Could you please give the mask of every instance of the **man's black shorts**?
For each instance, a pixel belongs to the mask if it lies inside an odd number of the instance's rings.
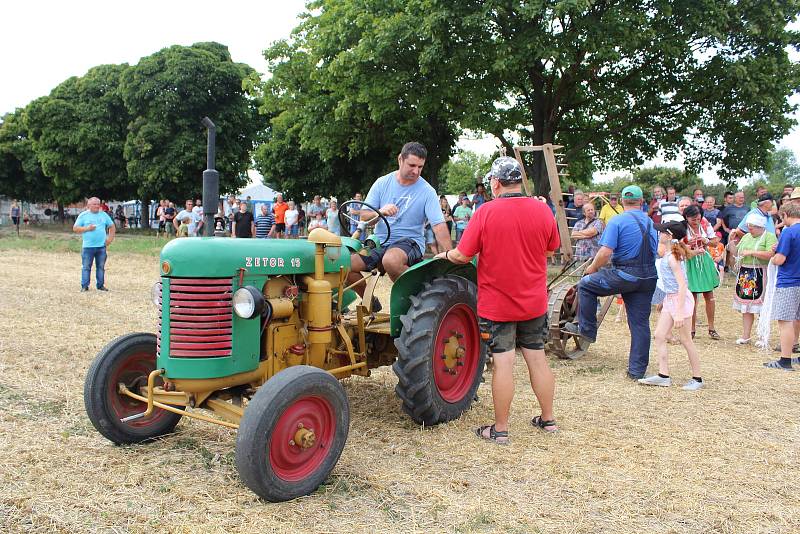
[[[405,252],[408,258],[407,264],[409,267],[421,261],[423,257],[418,245],[412,238],[403,238],[380,250],[373,249],[369,255],[362,258],[367,270],[371,271],[379,266],[385,253],[390,249],[394,248],[398,248]]]
[[[543,315],[526,321],[516,322],[496,322],[483,318],[479,318],[479,324],[482,338],[486,343],[491,353],[499,353],[513,351],[517,346],[533,350],[542,350],[548,335],[548,317],[546,313]]]
[[[275,223],[275,232],[278,233],[285,233],[286,227],[285,223]]]

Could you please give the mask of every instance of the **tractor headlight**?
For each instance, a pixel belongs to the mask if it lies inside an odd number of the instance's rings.
[[[151,299],[154,305],[158,307],[160,303],[159,303],[161,296],[162,285],[161,282],[156,282],[151,289]]]
[[[246,286],[237,290],[233,296],[232,303],[234,312],[241,318],[248,319],[261,315],[265,306],[265,301],[261,291],[252,286]]]

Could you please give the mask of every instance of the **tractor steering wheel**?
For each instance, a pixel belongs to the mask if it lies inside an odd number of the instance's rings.
[[[387,219],[378,209],[360,200],[349,200],[339,205],[338,216],[342,233],[349,237],[351,236],[350,229],[350,223],[357,224],[363,222],[368,226],[376,227],[379,222],[383,222],[387,230],[386,236],[379,246],[383,247],[388,242],[391,235],[391,229]],[[360,216],[356,217],[350,215],[349,210],[350,206],[357,206],[352,209],[360,212],[361,209],[366,208],[376,213],[376,216],[366,221],[361,221]]]

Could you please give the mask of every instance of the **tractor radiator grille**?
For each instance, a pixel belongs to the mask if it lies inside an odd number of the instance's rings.
[[[232,347],[232,283],[229,279],[171,279],[170,284],[169,319],[169,357],[219,357],[230,356]],[[160,348],[162,327],[161,320],[162,315],[161,286],[159,283],[159,325],[158,348],[160,354]]]

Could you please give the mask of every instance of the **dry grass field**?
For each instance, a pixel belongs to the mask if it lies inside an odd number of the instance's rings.
[[[491,532],[646,533],[721,532],[725,533],[800,532],[800,373],[773,372],[760,367],[768,356],[734,344],[741,318],[730,307],[731,289],[718,291],[718,330],[725,339],[714,343],[700,326],[698,340],[707,388],[697,393],[639,386],[624,378],[628,340],[626,326],[608,318],[588,356],[573,362],[551,361],[557,378],[556,412],[562,432],[548,436],[527,425],[531,415],[538,413],[521,358],[517,361],[517,391],[512,418],[511,446],[500,447],[477,440],[472,429],[492,419],[489,385],[481,385],[479,402],[458,421],[430,429],[417,428],[403,413],[393,391],[395,380],[390,368],[344,382],[352,407],[350,436],[345,451],[328,482],[312,495],[283,504],[263,503],[239,482],[233,459],[235,432],[184,418],[173,435],[144,446],[116,447],[96,433],[83,412],[83,377],[93,357],[106,342],[123,333],[155,330],[155,311],[147,297],[158,272],[154,256],[120,251],[122,238],[112,246],[107,267],[108,293],[79,293],[80,256],[74,252],[25,248],[6,234],[0,239],[0,532]],[[673,346],[673,375],[680,382],[689,376],[686,357]]]

